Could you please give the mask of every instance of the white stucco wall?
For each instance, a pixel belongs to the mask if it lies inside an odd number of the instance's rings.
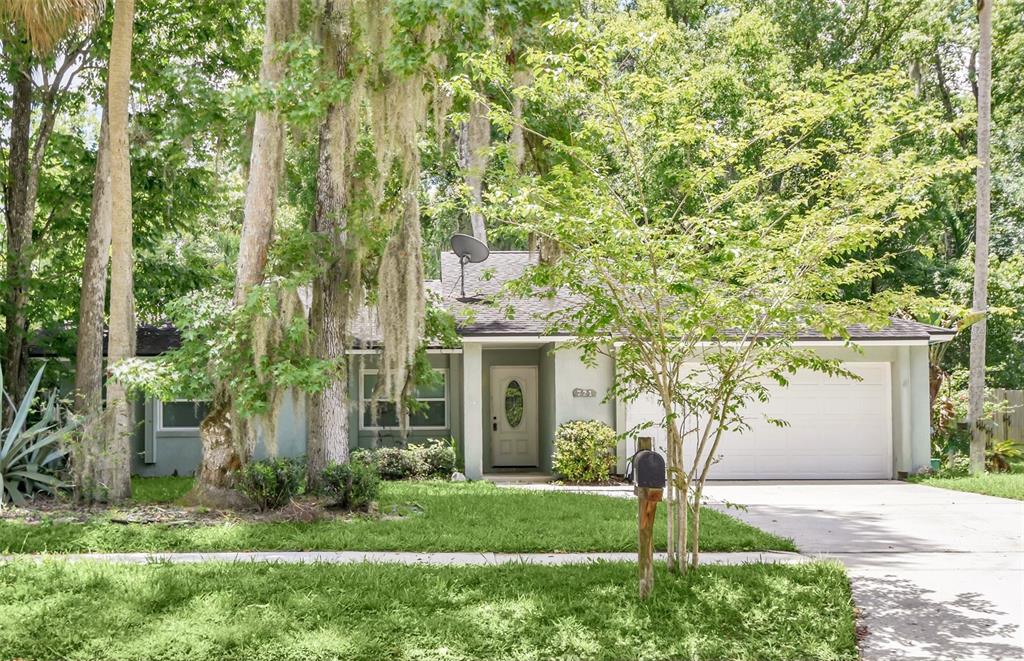
[[[557,350],[553,353],[555,370],[554,385],[555,427],[565,422],[575,420],[598,420],[615,428],[615,400],[606,398],[613,384],[614,374],[614,362],[607,356],[598,356],[596,366],[588,367],[582,362],[580,350],[567,348]],[[594,397],[578,397],[573,394],[574,389],[588,389],[597,392]]]

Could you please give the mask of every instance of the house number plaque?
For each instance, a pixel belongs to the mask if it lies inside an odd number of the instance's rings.
[[[580,388],[575,388],[573,391],[573,397],[582,398],[590,398],[596,396],[596,390],[592,389]]]

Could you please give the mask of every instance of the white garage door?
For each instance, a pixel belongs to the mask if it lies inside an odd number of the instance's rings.
[[[770,400],[764,404],[755,402],[747,408],[747,420],[751,428],[743,433],[726,433],[718,449],[719,459],[709,474],[710,479],[889,479],[892,474],[892,440],[890,370],[889,363],[850,363],[843,366],[863,380],[832,377],[812,371],[800,371],[793,376],[788,387],[772,386]],[[656,447],[664,452],[665,434],[657,426],[662,418],[657,400],[653,396],[639,399],[625,408],[627,429],[649,420],[657,425],[640,435],[654,436]],[[786,420],[790,426],[781,428],[766,421],[771,418]],[[626,447],[627,457],[632,453],[632,447]]]

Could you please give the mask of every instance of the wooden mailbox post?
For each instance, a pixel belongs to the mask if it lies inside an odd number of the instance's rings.
[[[654,582],[653,565],[653,533],[658,501],[662,500],[665,481],[665,469],[663,457],[653,452],[651,437],[639,437],[637,441],[637,452],[634,456],[633,476],[635,485],[634,490],[638,500],[638,547],[639,595],[641,599],[647,598],[652,591]]]

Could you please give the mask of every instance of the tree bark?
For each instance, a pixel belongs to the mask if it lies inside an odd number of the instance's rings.
[[[226,507],[230,508],[245,504],[245,498],[232,489],[234,473],[242,467],[242,455],[236,442],[233,432],[229,397],[223,397],[223,393],[214,397],[209,412],[200,424],[200,434],[203,451],[195,486],[186,499],[192,504],[203,505],[210,507]]]
[[[241,304],[250,288],[262,281],[273,231],[277,197],[284,160],[285,129],[279,112],[271,109],[257,111],[255,120],[237,268],[234,298],[236,305]],[[298,12],[295,0],[267,0],[260,80],[264,87],[275,87],[285,76],[286,64],[278,50],[294,30]]]
[[[988,308],[987,294],[988,280],[990,209],[990,142],[992,43],[992,0],[979,0],[978,101],[976,199],[975,266],[972,308],[974,312],[986,312]],[[972,436],[970,452],[970,470],[972,474],[984,473],[985,467],[985,451],[988,435],[984,413],[987,319],[983,317],[971,327],[969,385],[969,425]]]
[[[307,444],[307,479],[314,489],[319,486],[321,472],[330,463],[346,463],[349,457],[348,392],[346,356],[349,314],[352,309],[346,211],[350,196],[353,162],[358,135],[358,111],[348,101],[331,104],[320,128],[315,215],[312,220],[312,231],[324,237],[329,251],[327,269],[313,281],[311,320],[314,356],[335,364],[334,377],[324,391],[310,395],[309,434]],[[331,0],[324,3],[323,47],[326,68],[341,78],[347,66],[348,48],[340,23],[344,20]]]
[[[20,400],[27,386],[26,344],[27,326],[26,307],[31,266],[32,220],[34,213],[34,199],[30,199],[30,157],[33,83],[31,78],[32,60],[27,48],[12,62],[8,77],[12,85],[8,169],[4,192],[6,225],[7,255],[6,277],[8,288],[4,303],[5,321],[5,339],[3,372],[7,393],[16,400]],[[5,407],[4,425],[9,424],[13,411]]]
[[[102,451],[103,433],[103,336],[107,271],[110,255],[111,233],[111,214],[109,144],[109,129],[107,113],[104,109],[98,146],[90,217],[84,262],[77,333],[74,410],[84,420],[79,440],[72,461],[75,488],[80,500],[91,502],[102,496],[97,490],[99,483],[96,471],[97,461]]]
[[[464,169],[466,183],[470,190],[471,202],[470,218],[473,236],[482,242],[487,243],[486,224],[481,210],[483,177],[489,159],[490,135],[491,129],[488,113],[489,109],[484,101],[474,98],[470,103],[468,120],[460,129],[458,140],[460,166]]]
[[[110,327],[108,349],[108,363],[112,365],[135,355],[136,328],[133,289],[133,246],[132,198],[128,131],[131,58],[134,0],[117,0],[114,9],[114,20],[108,69],[108,126],[110,147],[111,257]],[[130,497],[130,442],[133,431],[133,403],[123,385],[111,379],[107,387],[110,430],[102,462],[102,471],[108,499],[115,502]]]

